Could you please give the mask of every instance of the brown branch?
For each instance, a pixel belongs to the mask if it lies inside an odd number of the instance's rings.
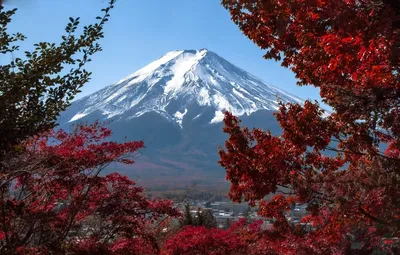
[[[376,217],[372,215],[366,211],[360,206],[359,205],[358,209],[361,213],[373,221],[386,225],[388,224],[387,222]]]

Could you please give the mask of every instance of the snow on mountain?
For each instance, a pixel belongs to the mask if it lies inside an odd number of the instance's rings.
[[[193,104],[203,107],[212,107],[215,111],[214,117],[208,120],[210,124],[223,121],[223,111],[230,111],[239,116],[248,115],[259,110],[278,110],[278,101],[303,103],[303,100],[266,83],[240,68],[235,66],[213,52],[201,48],[201,50],[190,50],[172,51],[125,78],[92,94],[74,102],[69,112],[67,122],[73,122],[93,113],[100,113],[105,119],[122,117],[127,118],[133,118],[138,117],[148,112],[155,112],[182,127],[183,120]],[[198,118],[202,114],[198,114],[193,119]]]

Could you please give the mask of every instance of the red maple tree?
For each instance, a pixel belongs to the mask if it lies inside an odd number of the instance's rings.
[[[168,255],[172,254],[187,255],[198,255],[211,254],[215,255],[236,254],[248,254],[246,244],[241,240],[241,236],[236,232],[236,228],[232,228],[229,230],[225,230],[213,228],[209,229],[203,226],[186,226],[179,232],[165,243],[163,247],[162,254]]]
[[[399,62],[400,58],[400,2],[395,0],[296,0],[278,1],[222,0],[223,4],[230,12],[232,19],[246,35],[261,48],[267,50],[265,57],[283,61],[282,65],[295,72],[299,85],[312,85],[319,88],[322,100],[333,108],[333,113],[328,115],[315,103],[307,101],[302,105],[292,104],[282,105],[276,116],[283,130],[281,137],[273,136],[270,132],[257,129],[250,130],[240,126],[240,120],[228,112],[224,117],[224,130],[229,136],[224,149],[220,150],[220,164],[227,170],[227,178],[231,183],[230,196],[235,202],[244,200],[259,204],[261,215],[275,219],[274,229],[267,231],[269,237],[272,232],[278,246],[273,244],[265,251],[274,254],[368,254],[378,250],[390,253],[399,252],[400,222],[400,102]],[[283,213],[295,202],[308,205],[309,215],[295,226],[290,225]],[[263,198],[270,193],[287,193],[276,195],[269,203]],[[307,244],[307,250],[299,248],[299,244]],[[313,228],[305,229],[311,223]]]
[[[208,255],[238,255],[247,254],[251,255],[280,254],[290,255],[307,254],[334,254],[332,247],[327,243],[322,240],[315,242],[315,240],[300,241],[297,236],[289,233],[284,236],[276,230],[269,230],[263,226],[263,220],[255,220],[246,225],[246,219],[243,218],[236,222],[228,230],[218,229],[207,229],[204,227],[197,227],[193,226],[185,227],[174,236],[166,241],[162,249],[162,254],[168,255],[172,254],[189,255],[195,254]]]
[[[105,141],[111,135],[111,131],[95,122],[91,125],[77,125],[71,134],[61,130],[47,132],[29,139],[18,147],[18,154],[10,155],[9,159],[2,162],[2,172],[0,178],[0,254],[154,254],[159,252],[158,240],[156,238],[157,222],[167,216],[179,216],[179,211],[173,207],[172,201],[162,200],[149,200],[142,193],[144,188],[136,186],[135,182],[117,173],[101,176],[102,169],[115,163],[133,164],[132,156],[143,146],[143,142],[130,142],[120,143]]]

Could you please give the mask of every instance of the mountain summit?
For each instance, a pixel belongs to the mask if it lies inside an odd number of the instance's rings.
[[[135,118],[149,112],[155,112],[182,127],[183,120],[190,110],[197,112],[193,119],[200,117],[202,111],[198,111],[199,107],[213,107],[214,115],[207,121],[211,124],[223,121],[223,111],[230,111],[237,115],[248,115],[259,110],[278,110],[278,101],[289,102],[302,102],[302,100],[266,83],[240,68],[230,63],[215,53],[206,49],[199,50],[182,50],[169,52],[157,60],[119,81],[75,102],[74,105],[81,105],[75,112],[69,112],[70,118],[63,121],[73,122],[95,112],[101,113],[101,119],[120,118]]]
[[[58,121],[64,129],[76,122],[91,122],[97,120],[104,122],[113,132],[112,139],[117,141],[132,140],[144,140],[146,147],[132,169],[112,168],[135,179],[139,178],[142,185],[154,188],[179,188],[195,181],[210,189],[226,185],[224,170],[218,164],[218,147],[224,144],[227,137],[222,131],[223,111],[230,111],[239,116],[246,126],[267,129],[276,134],[280,133],[280,127],[273,115],[278,107],[278,101],[303,103],[300,99],[266,83],[208,50],[188,50],[172,51],[125,78],[75,102],[61,115]]]

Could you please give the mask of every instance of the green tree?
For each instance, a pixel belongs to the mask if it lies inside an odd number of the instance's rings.
[[[182,226],[193,225],[193,221],[192,216],[190,210],[190,204],[188,203],[186,203],[184,209],[184,213],[183,217]]]
[[[217,227],[217,223],[216,219],[212,213],[212,210],[208,209],[204,209],[201,211],[202,225],[203,226],[205,226],[207,228],[215,228]]]
[[[252,208],[248,207],[247,208],[245,211],[243,215],[246,221],[246,222],[250,222],[250,219],[251,209]]]
[[[40,42],[34,45],[34,51],[25,51],[24,58],[16,58],[7,63],[0,66],[0,159],[22,141],[29,137],[55,127],[58,114],[69,106],[71,101],[85,83],[89,81],[91,73],[84,69],[85,64],[91,61],[91,56],[101,50],[98,40],[103,37],[103,28],[108,19],[110,10],[114,7],[115,0],[110,0],[109,5],[104,9],[102,17],[97,17],[98,22],[84,27],[81,34],[76,33],[80,22],[79,18],[69,18],[70,22],[67,25],[61,43]],[[4,6],[0,6],[0,55],[7,55],[16,53],[19,49],[18,42],[23,41],[26,37],[20,33],[10,34],[6,29],[17,9],[4,10]]]
[[[196,218],[195,223],[194,225],[201,226],[203,226],[203,217],[202,212],[200,208],[197,208],[196,214]]]
[[[225,225],[225,229],[229,229],[232,224],[232,222],[230,218],[227,218],[226,221]]]

